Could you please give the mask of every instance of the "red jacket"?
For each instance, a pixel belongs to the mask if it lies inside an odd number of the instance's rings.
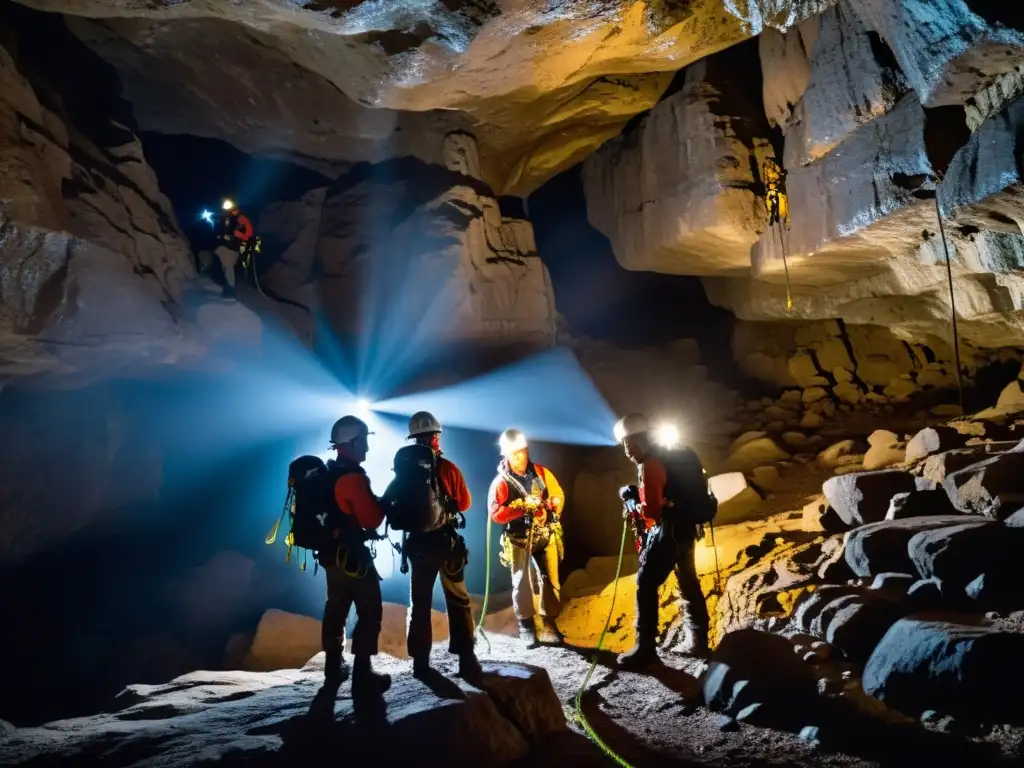
[[[525,513],[524,509],[505,506],[510,496],[507,482],[503,475],[499,473],[490,486],[488,504],[491,520],[498,524],[504,524],[523,517]],[[560,514],[564,506],[564,492],[553,473],[544,466],[534,463],[534,469],[547,488],[549,506],[555,514]],[[546,512],[542,507],[535,520],[542,525],[546,522]]]
[[[235,216],[235,223],[236,227],[233,233],[234,237],[243,242],[247,241],[253,236],[254,232],[253,226],[248,218],[244,213],[238,212]]]
[[[662,517],[662,511],[665,501],[665,491],[667,483],[667,470],[662,460],[654,456],[648,456],[641,464],[639,470],[641,509],[646,525],[649,528],[659,523]]]

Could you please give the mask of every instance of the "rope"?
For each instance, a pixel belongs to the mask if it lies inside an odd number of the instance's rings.
[[[485,578],[485,589],[477,631],[483,639],[487,645],[487,653],[491,654],[491,644],[483,627],[488,605],[491,576],[492,540],[492,523],[488,516],[486,523],[486,555]]]
[[[792,312],[793,306],[790,277],[788,266],[787,251],[780,218],[777,223],[784,267],[786,290],[786,306],[787,312]],[[776,225],[773,224],[773,239]]]
[[[623,768],[634,768],[631,764],[626,761],[609,747],[594,730],[587,720],[582,710],[582,697],[595,671],[614,612],[618,586],[621,571],[628,521],[624,519],[623,524],[611,605],[609,613],[599,638],[592,662],[585,678],[574,699],[575,718],[588,736],[603,752],[617,764]]]
[[[936,192],[935,204],[937,217],[945,255],[948,285],[950,298],[953,341],[959,396],[960,413],[964,413],[964,394],[958,332],[953,283],[950,255],[945,233],[938,192]]]

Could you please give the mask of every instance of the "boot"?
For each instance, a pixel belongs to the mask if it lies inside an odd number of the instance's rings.
[[[617,660],[619,667],[627,670],[637,670],[655,663],[659,660],[654,644],[645,643],[641,644],[639,642],[633,649],[618,656]]]
[[[691,625],[687,625],[685,629],[684,639],[678,648],[678,652],[685,655],[689,655],[697,657],[705,657],[709,654],[708,637],[708,628]]]
[[[341,648],[326,650],[324,671],[325,677],[325,685],[340,685],[349,675],[349,669],[344,659]]]
[[[542,618],[542,626],[545,634],[553,638],[554,644],[561,645],[565,640],[564,636],[559,629],[553,618],[544,616]]]
[[[460,655],[459,666],[459,677],[471,682],[475,680],[479,680],[483,674],[482,666],[473,651]]]
[[[540,646],[536,633],[535,622],[532,616],[530,619],[519,619],[519,638],[524,642],[526,649],[531,650]]]
[[[420,656],[413,659],[413,676],[418,679],[423,680],[430,676],[432,670],[431,669],[428,656]]]
[[[380,694],[386,691],[390,687],[391,679],[389,675],[374,672],[371,666],[369,656],[356,657],[352,678],[353,695]]]

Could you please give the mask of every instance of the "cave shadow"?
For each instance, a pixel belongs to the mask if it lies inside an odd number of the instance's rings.
[[[387,705],[382,693],[352,696],[352,711],[338,718],[335,712],[341,683],[324,685],[317,691],[306,713],[265,728],[254,728],[247,733],[251,736],[275,734],[281,737],[281,746],[277,754],[237,756],[233,759],[227,756],[221,763],[231,765],[337,765],[339,761],[361,764],[379,755],[382,741],[386,738],[390,726],[387,716]]]
[[[663,766],[698,766],[700,763],[657,752],[635,735],[621,726],[610,716],[600,709],[599,685],[588,689],[581,698],[581,709],[591,729],[600,735],[601,740],[628,763],[649,768],[659,768]]]
[[[874,762],[881,766],[934,765],[1007,766],[1020,764],[1017,760],[1002,755],[996,745],[974,742],[964,736],[930,731],[917,724],[885,723],[844,701],[824,700],[816,703],[815,712],[803,718],[807,723],[819,726],[821,749],[831,753],[841,753]],[[799,732],[800,728],[779,726],[778,730]]]
[[[685,703],[694,706],[701,704],[701,690],[699,679],[686,672],[667,665],[661,662],[644,671],[667,688],[678,694]]]
[[[593,661],[595,654],[597,655],[598,665],[614,672],[618,671],[617,659],[618,653],[603,649],[599,651],[595,648],[590,648],[572,645],[567,643],[562,643],[559,647],[569,651],[578,655],[589,663]]]
[[[416,679],[420,682],[439,698],[446,699],[459,699],[463,700],[467,698],[466,694],[457,683],[447,677],[441,672],[431,667],[424,675]]]

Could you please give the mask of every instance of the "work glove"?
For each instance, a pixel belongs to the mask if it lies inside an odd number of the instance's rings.
[[[541,501],[539,497],[532,494],[527,496],[524,502],[528,507],[535,508],[539,507],[541,505]]]
[[[619,493],[620,498],[625,504],[631,501],[636,502],[640,502],[639,488],[635,485],[627,485],[620,488]]]

